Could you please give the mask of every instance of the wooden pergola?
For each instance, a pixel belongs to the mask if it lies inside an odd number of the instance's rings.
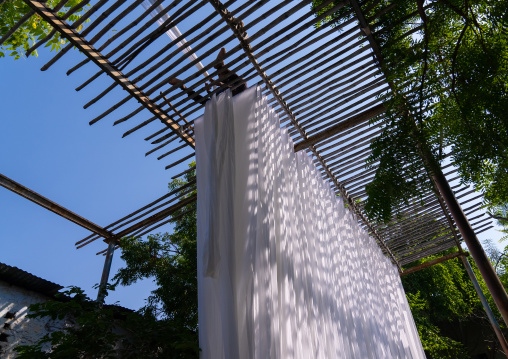
[[[439,168],[431,165],[435,162],[426,144],[421,144],[422,172],[427,173],[431,184],[421,200],[415,200],[397,211],[397,215],[387,224],[369,220],[364,213],[365,187],[374,178],[377,163],[365,164],[371,153],[370,143],[386,129],[383,121],[371,122],[375,118],[382,118],[385,110],[382,103],[393,88],[379,68],[383,58],[372,32],[383,30],[376,27],[378,16],[391,11],[389,6],[367,20],[364,15],[379,2],[366,0],[324,1],[317,9],[311,10],[311,1],[234,1],[204,0],[200,1],[160,0],[150,1],[149,9],[142,6],[143,0],[93,0],[87,11],[74,23],[68,21],[70,15],[90,2],[82,1],[62,16],[57,13],[68,1],[62,0],[53,10],[43,1],[23,0],[33,9],[1,39],[1,44],[35,13],[71,42],[41,68],[45,71],[74,47],[83,53],[83,60],[67,71],[68,76],[76,71],[88,71],[92,76],[75,90],[93,86],[95,78],[107,76],[112,80],[109,87],[96,89],[97,95],[83,106],[87,108],[115,93],[123,92],[124,98],[89,122],[109,121],[116,125],[127,121],[132,127],[122,135],[127,136],[150,124],[159,123],[159,130],[144,139],[154,146],[146,155],[159,154],[158,159],[166,161],[166,169],[174,168],[182,172],[175,179],[191,171],[187,165],[194,157],[193,119],[202,114],[204,106],[193,99],[198,94],[208,99],[224,88],[218,86],[209,94],[204,82],[219,85],[216,54],[223,47],[227,48],[224,64],[247,81],[249,86],[261,86],[281,121],[281,126],[288,129],[298,151],[307,151],[324,177],[347,203],[361,225],[374,237],[385,254],[403,273],[402,266],[454,247],[459,247],[459,253],[436,262],[459,256],[467,263],[460,244],[465,241],[491,292],[504,319],[508,324],[508,297],[481,247],[476,235],[493,227],[491,218],[481,210],[482,196],[460,182],[449,149],[444,149],[446,161]],[[170,221],[175,212],[195,201],[195,180],[167,194],[111,224],[101,227],[84,219],[78,220],[60,206],[1,175],[0,184],[28,198],[89,229],[93,234],[75,243],[78,249],[102,237],[108,245],[106,263],[110,262],[118,239],[125,236],[144,235]],[[123,105],[137,101],[140,107],[126,115],[116,115]],[[182,28],[181,35],[171,41],[165,36],[165,32],[175,27]],[[177,45],[183,42],[197,56],[190,61]],[[340,9],[345,10],[340,26],[328,19]],[[173,78],[180,78],[193,95],[168,82]],[[51,33],[29,49],[30,53],[52,37]],[[508,354],[508,348],[498,329],[503,348]],[[106,264],[103,280],[107,281],[109,268]],[[167,39],[164,46],[160,47],[160,38]],[[89,19],[82,31],[76,30]],[[199,70],[193,66],[203,63]],[[413,29],[404,36],[412,36]],[[327,10],[316,16],[320,9]]]

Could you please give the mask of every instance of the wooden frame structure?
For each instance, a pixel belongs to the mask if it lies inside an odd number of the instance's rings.
[[[170,78],[191,74],[183,79],[188,89],[209,97],[204,88],[205,81],[217,78],[215,54],[222,47],[228,47],[226,65],[242,76],[251,84],[256,80],[264,86],[271,102],[281,117],[281,124],[289,128],[298,150],[305,150],[313,155],[324,176],[349,203],[362,224],[376,237],[384,251],[400,266],[457,245],[446,214],[442,209],[438,197],[433,193],[427,194],[423,207],[418,201],[400,209],[404,219],[395,219],[390,225],[370,223],[363,214],[360,201],[365,198],[365,186],[374,176],[376,163],[366,170],[365,161],[370,153],[369,144],[383,129],[382,124],[370,125],[369,120],[383,112],[379,96],[390,90],[379,72],[372,51],[353,17],[338,28],[325,25],[313,29],[311,25],[349,4],[346,0],[318,17],[309,8],[310,1],[297,2],[285,1],[274,6],[266,1],[228,2],[224,5],[215,1],[187,4],[180,1],[164,2],[166,12],[172,14],[162,27],[156,25],[157,18],[152,18],[149,13],[164,1],[156,1],[151,10],[140,10],[141,0],[128,5],[120,1],[96,1],[86,14],[102,11],[101,15],[87,26],[81,35],[71,25],[60,19],[41,1],[26,1],[88,58],[69,70],[69,74],[93,61],[100,69],[76,90],[81,90],[102,74],[110,76],[114,83],[85,105],[86,109],[117,88],[126,89],[128,96],[92,120],[91,124],[108,117],[131,99],[142,103],[135,111],[117,120],[113,124],[139,121],[123,135],[130,135],[157,119],[161,121],[161,130],[146,138],[156,145],[147,155],[169,148],[159,158],[173,159],[167,168],[182,167],[193,155],[192,122],[184,120],[199,115],[204,108],[176,86],[167,85]],[[149,45],[164,34],[164,29],[184,23],[209,8],[206,17],[181,35],[195,50],[204,53],[192,64],[176,47],[177,39],[157,51]],[[478,212],[480,198],[468,199],[462,205],[468,204],[468,215],[478,220],[472,224],[477,232],[489,229],[491,219]],[[431,233],[423,233],[421,217],[425,214],[436,215]],[[460,198],[471,194],[471,190],[456,184],[453,188]],[[122,28],[122,20],[137,10],[143,13]],[[50,67],[71,48],[70,44],[42,68]],[[112,27],[118,27],[115,35],[102,43],[98,43]],[[198,60],[208,65],[201,71],[191,71]],[[455,170],[451,162],[445,168],[449,168],[448,178],[453,177]],[[145,109],[152,115],[139,123]],[[307,72],[317,79],[301,81]],[[141,64],[135,66],[130,64],[136,57]],[[252,35],[246,36],[252,28],[260,29]],[[317,49],[314,45],[316,39],[323,43]],[[299,47],[292,46],[296,40],[301,41]],[[325,84],[318,78],[327,75]],[[209,77],[200,77],[208,69]],[[169,112],[180,114],[173,119]],[[91,39],[85,38],[90,32],[94,35]],[[225,38],[215,43],[210,40]],[[300,62],[289,62],[297,57]],[[328,0],[323,7],[333,3]],[[274,27],[282,28],[272,33]],[[285,65],[279,67],[277,60]]]
[[[475,235],[492,228],[492,219],[481,211],[481,198],[471,188],[461,185],[452,160],[441,168],[432,168],[434,175],[429,177],[434,189],[425,194],[423,201],[415,201],[398,210],[398,214],[389,224],[370,222],[364,214],[362,204],[366,197],[365,187],[374,177],[377,164],[372,162],[366,169],[366,160],[371,153],[369,145],[385,129],[382,121],[371,124],[370,119],[383,116],[382,99],[390,93],[390,85],[378,66],[383,60],[371,30],[378,16],[390,10],[385,8],[377,15],[365,20],[363,13],[377,1],[325,1],[317,8],[327,10],[319,16],[310,7],[311,1],[235,1],[204,0],[198,1],[152,0],[148,9],[143,9],[141,0],[96,0],[78,21],[69,24],[68,17],[89,1],[83,1],[61,17],[43,1],[23,0],[34,10],[20,20],[13,30],[35,13],[41,16],[70,43],[41,69],[45,70],[52,66],[74,46],[83,53],[86,59],[67,71],[68,75],[85,68],[95,73],[75,90],[80,91],[105,73],[113,83],[84,105],[87,109],[112,93],[124,90],[125,97],[89,123],[113,119],[113,124],[128,123],[131,127],[122,136],[131,135],[145,126],[160,122],[160,128],[145,139],[155,146],[145,154],[161,153],[157,159],[171,159],[166,167],[183,171],[176,178],[190,171],[184,166],[194,155],[193,120],[203,112],[203,105],[193,100],[199,94],[207,99],[223,89],[218,82],[216,53],[224,46],[228,49],[224,63],[251,85],[260,85],[295,143],[295,150],[304,150],[310,154],[324,177],[344,199],[361,224],[377,241],[383,251],[402,272],[402,266],[456,246],[466,239],[475,260],[496,297],[503,296],[489,272]],[[195,181],[161,197],[104,228],[111,235],[107,242],[125,235],[143,235],[168,222],[170,215],[194,201]],[[198,56],[190,62],[176,45],[184,38]],[[116,115],[117,110],[132,100],[139,102],[139,108],[121,117]],[[183,28],[182,35],[171,41],[164,37],[165,31],[175,26]],[[344,8],[344,18],[340,25],[334,27],[327,17]],[[508,316],[508,298],[505,294],[497,304],[506,320]],[[79,249],[102,236],[96,233],[76,242]],[[179,85],[170,85],[168,81],[179,77],[194,94],[180,90]],[[218,86],[209,94],[205,89],[205,81]],[[29,53],[50,38],[51,34],[30,48]],[[198,72],[192,67],[199,61],[206,65]],[[87,19],[91,20],[81,33],[76,30]],[[428,163],[428,153],[422,149],[423,163]],[[104,37],[114,27],[116,31],[110,38]],[[68,1],[62,0],[56,7],[62,8]]]

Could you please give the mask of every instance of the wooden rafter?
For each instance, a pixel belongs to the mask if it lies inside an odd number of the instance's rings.
[[[418,265],[404,270],[400,275],[402,277],[418,271],[444,262],[461,256],[465,256],[469,254],[467,254],[462,252],[456,252],[428,261],[427,261]]]

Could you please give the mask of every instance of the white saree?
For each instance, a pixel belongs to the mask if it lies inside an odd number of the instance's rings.
[[[210,359],[289,358],[425,358],[424,354],[396,267],[384,256],[374,240],[364,231],[315,168],[310,157],[303,151],[294,154],[292,141],[286,131],[280,129],[278,117],[267,103],[259,88],[253,87],[234,97],[227,91],[207,102],[204,116],[195,121],[198,200],[198,262],[199,338],[202,358]]]

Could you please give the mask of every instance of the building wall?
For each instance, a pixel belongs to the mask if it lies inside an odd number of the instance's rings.
[[[28,307],[32,304],[44,302],[51,299],[44,295],[15,286],[9,284],[0,280],[0,357],[3,359],[9,359],[17,357],[13,349],[18,345],[24,345],[35,344],[43,336],[48,333],[59,330],[65,326],[64,321],[54,321],[49,318],[27,318],[28,311]]]

